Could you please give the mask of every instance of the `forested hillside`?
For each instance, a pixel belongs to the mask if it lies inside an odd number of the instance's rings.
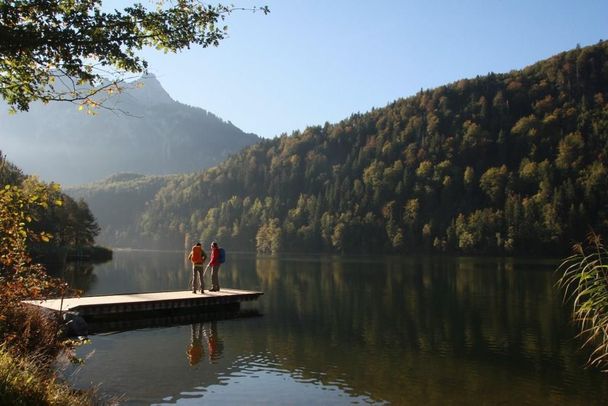
[[[463,80],[409,97],[365,114],[356,114],[338,124],[328,124],[253,145],[219,165],[202,173],[174,178],[157,194],[142,217],[141,230],[166,244],[181,244],[185,232],[205,241],[216,239],[233,250],[255,249],[265,252],[301,250],[341,252],[387,252],[454,251],[468,253],[561,253],[592,229],[599,233],[608,231],[608,41],[593,46],[574,49],[518,71]]]
[[[256,135],[245,133],[232,124],[200,108],[185,105],[173,100],[154,76],[149,76],[125,87],[123,92],[106,100],[103,108],[93,109],[94,117],[70,103],[33,104],[28,112],[22,112],[8,116],[8,106],[0,101],[0,147],[11,161],[28,173],[37,175],[45,180],[58,182],[64,185],[74,185],[101,180],[117,173],[131,172],[149,175],[159,175],[200,171],[217,164],[233,153],[260,140]]]

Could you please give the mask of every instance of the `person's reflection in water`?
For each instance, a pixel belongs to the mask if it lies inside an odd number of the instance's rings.
[[[191,325],[191,342],[187,352],[189,363],[190,366],[194,366],[200,361],[202,356],[204,352],[202,343],[203,327],[201,323],[195,323]]]
[[[204,334],[206,338],[207,342],[208,352],[208,357],[209,363],[215,363],[219,358],[220,360],[223,350],[223,344],[222,340],[218,337],[217,328],[217,321],[212,321],[205,324],[204,327]]]

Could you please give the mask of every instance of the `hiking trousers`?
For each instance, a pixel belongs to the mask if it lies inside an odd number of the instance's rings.
[[[219,271],[220,265],[215,265],[211,267],[211,273],[212,289],[215,290],[219,291],[220,288],[219,283]]]
[[[192,272],[191,287],[193,292],[197,290],[200,285],[200,287],[201,293],[204,289],[204,276],[203,278],[204,267],[202,263],[198,264],[193,264],[192,268]]]

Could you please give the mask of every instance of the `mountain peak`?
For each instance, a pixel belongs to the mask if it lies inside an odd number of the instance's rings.
[[[169,103],[174,101],[164,88],[154,73],[149,73],[142,76],[134,82],[135,88],[128,91],[142,102],[146,104],[154,104]]]

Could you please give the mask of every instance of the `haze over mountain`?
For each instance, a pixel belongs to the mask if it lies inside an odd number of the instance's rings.
[[[64,189],[66,193],[76,199],[82,199],[87,202],[100,226],[100,232],[96,239],[97,243],[104,246],[121,247],[151,247],[155,244],[149,239],[143,237],[138,228],[141,215],[145,210],[146,204],[153,199],[160,189],[178,175],[152,176],[146,176],[137,174],[121,173],[100,181],[76,186],[68,187]]]
[[[77,105],[69,103],[32,104],[30,111],[9,115],[7,105],[0,102],[0,149],[13,162],[27,173],[38,175],[44,180],[72,185],[99,180],[117,173],[129,172],[150,175],[158,175],[198,171],[215,165],[242,148],[259,141],[257,135],[245,133],[235,126],[200,108],[188,106],[173,100],[154,76],[150,75],[137,81],[143,85],[132,84],[122,93],[105,102],[113,110],[97,109],[95,117],[79,110]]]

